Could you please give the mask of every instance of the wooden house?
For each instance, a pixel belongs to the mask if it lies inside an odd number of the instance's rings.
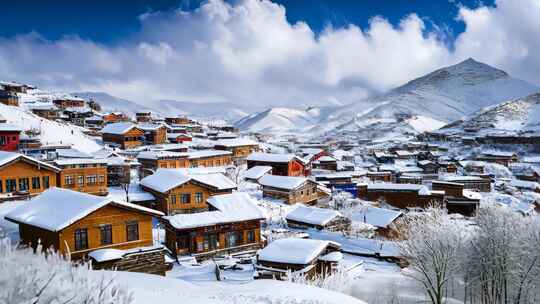
[[[57,176],[57,185],[58,187],[91,194],[96,195],[107,195],[108,191],[108,184],[107,180],[108,176],[107,169],[107,161],[103,159],[83,158],[72,158],[70,159],[58,159],[53,162],[54,165],[61,169]]]
[[[187,125],[192,123],[193,121],[191,120],[187,117],[182,117],[178,116],[180,117],[167,117],[165,118],[165,122],[170,125]]]
[[[40,161],[22,154],[11,152],[0,151],[0,200],[16,199],[16,198],[36,195],[56,185],[56,176],[60,169],[52,165]]]
[[[259,279],[273,278],[280,279],[286,279],[287,273],[299,273],[304,275],[309,278],[319,275],[323,277],[329,275],[336,269],[339,262],[343,257],[340,251],[341,245],[337,243],[328,241],[310,239],[292,238],[284,238],[273,241],[269,244],[258,253],[255,267],[257,271]]]
[[[191,142],[192,140],[192,136],[184,133],[167,133],[167,138],[169,142],[174,143],[178,143]]]
[[[313,161],[312,164],[313,169],[319,169],[333,171],[337,171],[338,167],[337,159],[331,156],[323,156]]]
[[[418,161],[417,166],[423,169],[423,173],[430,174],[434,174],[438,173],[439,167],[439,165],[429,160],[421,160],[423,161]]]
[[[188,157],[190,165],[190,167],[194,168],[199,167],[224,167],[232,165],[232,152],[228,151],[216,150],[200,150],[198,151],[193,151],[188,153]]]
[[[15,125],[7,123],[0,123],[0,151],[17,151],[19,147],[20,137],[22,130],[21,128]]]
[[[309,169],[305,161],[297,156],[293,154],[276,154],[256,152],[251,154],[247,158],[247,169],[251,168],[255,166],[271,166],[274,175],[285,176],[305,176],[309,175]]]
[[[147,111],[149,112],[138,112],[135,114],[137,123],[148,123],[152,122],[152,119],[151,112]]]
[[[395,177],[392,172],[388,171],[368,171],[366,175],[366,176],[370,181],[375,182],[391,182],[393,181]]]
[[[476,160],[495,163],[500,164],[506,166],[508,166],[510,163],[517,162],[519,159],[516,153],[511,152],[499,151],[485,151],[476,157]]]
[[[139,168],[139,178],[143,178],[154,173],[159,169],[165,169],[182,168],[186,168],[190,167],[190,163],[188,159],[188,153],[165,151],[144,151],[137,154],[137,159],[141,165]]]
[[[85,106],[85,102],[84,99],[76,97],[63,97],[65,98],[61,98],[53,100],[53,104],[59,108],[63,110],[67,108],[80,108]]]
[[[306,206],[299,203],[293,210],[288,213],[285,217],[288,227],[307,229],[312,228],[321,230],[323,229],[333,231],[345,231],[349,229],[351,221],[335,210],[315,207]]]
[[[30,86],[23,84],[12,82],[6,82],[0,81],[0,89],[1,91],[5,91],[11,93],[26,93],[28,88],[30,88]]]
[[[197,174],[190,174],[185,171],[177,169],[159,169],[153,174],[144,178],[139,182],[143,190],[148,192],[156,197],[156,205],[153,207],[163,212],[168,215],[172,215],[180,213],[190,213],[208,210],[207,198],[214,195],[231,193],[237,187],[234,182],[221,173]]]
[[[479,176],[466,176],[452,175],[448,175],[443,178],[444,181],[462,184],[464,189],[472,190],[480,192],[491,192],[491,182],[489,179],[483,178]]]
[[[106,126],[102,129],[102,136],[103,142],[112,144],[118,146],[123,149],[126,149],[136,147],[142,145],[145,139],[144,135],[144,131],[139,128],[134,124],[129,122],[120,122],[116,123],[113,123]]]
[[[119,251],[127,250],[134,252],[140,249],[141,253],[153,245],[152,226],[152,217],[162,217],[162,212],[120,201],[115,201],[109,198],[58,188],[51,188],[27,203],[21,205],[6,215],[6,219],[19,225],[19,231],[22,244],[28,244],[35,248],[39,242],[46,249],[52,247],[63,254],[69,253],[72,259],[83,259],[91,255],[93,251],[107,249],[116,249],[108,252],[118,255]],[[137,265],[124,265],[126,269],[143,271],[149,268],[160,268],[159,273],[164,275],[166,268],[162,251],[160,260],[153,258],[154,264],[146,265],[149,259],[143,255],[138,260],[131,260],[131,263],[145,263]],[[123,260],[121,255],[118,260]]]
[[[12,106],[18,106],[19,104],[19,98],[17,94],[9,91],[0,90],[0,103],[5,105]]]
[[[266,174],[257,181],[262,186],[263,196],[270,197],[283,200],[289,204],[301,203],[308,204],[315,204],[319,197],[317,190],[317,183],[304,177],[270,175]]]
[[[157,124],[151,124],[145,123],[143,124],[138,124],[137,127],[142,130],[144,131],[145,144],[153,145],[165,143],[167,140],[167,130],[165,126]]]
[[[132,162],[128,159],[124,157],[120,156],[112,156],[104,159],[107,163],[107,186],[119,186],[123,184],[129,184],[131,180],[131,170]]]
[[[408,208],[417,208],[415,207],[425,208],[431,205],[442,206],[444,199],[444,192],[440,191],[430,191],[425,185],[411,184],[379,183],[372,183],[374,184],[359,185],[358,193],[358,197],[364,199],[371,201],[383,201],[397,208],[403,209]]]
[[[247,156],[254,152],[259,152],[260,148],[258,143],[250,139],[244,138],[235,138],[231,139],[225,139],[219,140],[217,144],[215,145],[214,149],[219,150],[223,150],[232,152],[232,159],[236,162],[244,160]]]
[[[166,231],[166,245],[173,253],[184,255],[188,254],[194,256],[199,260],[216,255],[221,255],[241,251],[256,250],[262,248],[261,229],[261,221],[265,219],[265,213],[247,193],[234,192],[235,193],[212,196],[207,199],[209,211],[189,214],[180,214],[162,217]]]
[[[374,207],[374,206],[365,205],[361,208],[358,208],[358,212],[355,212],[352,219],[356,222],[364,223],[370,225],[374,227],[377,234],[382,237],[389,238],[394,238],[399,236],[399,232],[396,224],[399,218],[404,214],[400,211],[383,208]]]
[[[479,207],[480,203],[481,195],[478,193],[470,190],[464,189],[464,185],[460,183],[451,182],[445,181],[432,181],[432,190],[445,191],[445,203],[448,213],[457,213],[461,214],[465,216],[471,216],[475,215]]]
[[[109,113],[105,114],[102,116],[104,123],[108,124],[122,122],[126,122],[130,120],[128,116],[125,114],[121,112],[111,112],[113,113]]]
[[[33,114],[34,114],[40,117],[50,120],[54,120],[59,119],[60,115],[59,116],[60,111],[56,106],[52,105],[31,105],[33,106],[29,106],[29,107]]]

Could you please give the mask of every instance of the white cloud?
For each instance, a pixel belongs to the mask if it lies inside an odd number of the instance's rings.
[[[140,101],[156,99],[169,99],[199,101],[228,101],[242,104],[281,105],[298,105],[354,102],[375,91],[386,90],[437,68],[471,56],[503,68],[508,68],[511,73],[538,82],[535,73],[540,67],[538,57],[534,58],[534,48],[538,49],[540,26],[537,19],[539,7],[537,0],[520,0],[521,7],[513,1],[499,1],[497,8],[460,9],[460,17],[466,25],[466,31],[457,38],[455,51],[451,51],[439,38],[437,32],[427,33],[422,20],[414,14],[407,16],[395,27],[382,17],[374,17],[365,31],[353,25],[342,28],[327,28],[317,36],[305,23],[290,24],[287,20],[285,8],[269,1],[245,0],[233,5],[217,0],[211,0],[192,12],[181,11],[148,13],[140,17],[141,32],[114,48],[75,37],[66,37],[57,41],[48,41],[33,33],[12,39],[0,39],[0,79],[24,81],[51,88],[69,90],[102,90],[117,96]]]

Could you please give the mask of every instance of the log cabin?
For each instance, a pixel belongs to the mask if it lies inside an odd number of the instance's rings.
[[[481,198],[481,194],[470,190],[464,189],[464,184],[452,182],[444,181],[432,181],[432,190],[445,191],[445,203],[448,213],[458,213],[465,216],[471,216],[475,215],[479,207]]]
[[[174,143],[178,143],[191,142],[192,140],[192,136],[184,133],[167,133],[167,138],[169,142]]]
[[[104,123],[108,124],[113,123],[121,122],[125,122],[129,121],[129,117],[125,114],[121,112],[111,112],[113,113],[109,113],[105,114],[102,116]]]
[[[347,231],[350,227],[351,221],[345,217],[339,212],[335,210],[315,207],[306,206],[302,204],[298,204],[293,210],[288,213],[285,217],[288,227],[307,229],[312,228],[321,230],[323,229],[333,231]]]
[[[84,107],[85,103],[84,99],[76,97],[64,97],[66,98],[62,98],[53,100],[53,104],[59,108],[63,110],[63,109],[70,108]]]
[[[224,167],[232,165],[232,152],[228,151],[214,150],[200,150],[198,151],[193,151],[188,153],[188,157],[190,165],[190,167],[194,168],[201,167]]]
[[[246,138],[235,138],[231,139],[222,139],[218,141],[214,148],[217,150],[221,150],[230,151],[232,154],[232,158],[235,163],[242,162],[249,155],[254,152],[259,152],[260,148],[258,143],[250,139]]]
[[[11,152],[0,151],[0,200],[16,199],[22,197],[33,196],[39,194],[47,189],[56,185],[56,178],[61,169],[51,165],[40,161],[22,154]]]
[[[281,280],[286,279],[288,272],[302,274],[308,278],[312,278],[318,275],[325,277],[331,274],[337,267],[338,263],[342,260],[343,256],[340,251],[341,245],[337,243],[328,241],[310,239],[292,238],[285,238],[274,241],[258,252],[255,268],[258,274],[258,279],[274,278]]]
[[[22,130],[19,126],[7,123],[0,123],[0,151],[17,151],[19,147],[20,137]]]
[[[263,196],[283,200],[289,204],[301,203],[308,204],[315,204],[319,197],[317,190],[317,183],[304,177],[282,176],[268,174],[261,177],[257,182],[262,186]]]
[[[18,224],[22,244],[27,244],[34,248],[40,243],[43,249],[53,248],[65,255],[69,253],[72,260],[86,259],[93,251],[106,249],[127,250],[143,249],[153,245],[152,226],[152,218],[163,216],[161,212],[129,203],[113,200],[108,198],[54,187],[11,211],[6,215],[4,219]],[[144,262],[145,258],[139,260]],[[165,263],[163,258],[161,264]]]
[[[62,159],[56,160],[52,163],[59,168],[61,168],[61,172],[57,176],[57,186],[63,188],[95,195],[107,195],[108,191],[108,183],[107,162],[105,159],[83,158],[73,158],[71,159]]]
[[[149,112],[138,112],[135,114],[137,123],[150,123],[152,120],[151,112],[147,111]]]
[[[237,187],[234,182],[221,173],[195,174],[190,174],[184,170],[174,169],[158,169],[155,173],[142,179],[140,182],[143,190],[152,194],[156,199],[156,203],[155,208],[168,215],[172,215],[182,213],[190,213],[208,210],[208,206],[206,202],[208,198],[215,195],[231,193]]]
[[[109,124],[102,129],[102,138],[104,143],[109,143],[118,146],[123,149],[127,149],[135,147],[142,145],[145,139],[144,136],[144,131],[139,128],[134,124],[129,122],[118,122],[116,123]]]
[[[337,159],[331,156],[323,156],[312,162],[312,167],[315,169],[319,169],[331,171],[337,171],[338,167]]]
[[[28,107],[32,112],[34,114],[40,117],[50,120],[54,120],[59,119],[60,115],[60,111],[56,106],[52,105],[32,105]]]
[[[144,151],[137,154],[137,159],[141,165],[139,168],[139,176],[141,179],[156,172],[159,169],[165,169],[182,168],[186,168],[190,167],[190,162],[188,158],[188,153],[165,151]]]
[[[8,91],[0,90],[0,103],[5,105],[12,106],[18,106],[19,104],[19,98],[17,94]]]
[[[442,206],[444,201],[444,191],[431,191],[425,185],[411,184],[379,183],[374,183],[372,184],[359,184],[358,193],[358,197],[364,199],[371,201],[379,201],[381,200],[397,208],[403,209],[408,208],[425,208],[433,205],[438,206]]]
[[[208,198],[209,211],[190,214],[180,214],[162,217],[166,231],[166,246],[174,253],[184,255],[188,254],[194,256],[199,260],[208,258],[217,254],[229,254],[234,252],[260,249],[262,244],[261,234],[261,222],[266,217],[264,211],[257,205],[256,201],[246,193],[236,192],[229,194],[218,195]]]
[[[167,131],[166,127],[162,125],[156,124],[142,123],[144,124],[138,124],[137,127],[142,130],[144,131],[145,144],[152,145],[161,144],[166,142],[167,140]]]
[[[251,154],[247,158],[247,169],[251,168],[255,166],[271,166],[274,175],[287,176],[305,176],[309,175],[309,170],[305,161],[299,157],[293,154],[276,154],[256,152]]]

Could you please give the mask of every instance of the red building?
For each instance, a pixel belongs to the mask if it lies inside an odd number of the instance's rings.
[[[272,171],[274,175],[287,176],[307,176],[311,173],[309,169],[306,165],[306,162],[298,156],[291,154],[274,154],[258,152],[255,152],[250,154],[247,158],[247,168],[249,169],[255,166],[268,166],[272,167]]]
[[[6,123],[2,123],[0,126],[0,151],[17,151],[20,140],[20,134],[22,130],[17,126],[10,124]]]

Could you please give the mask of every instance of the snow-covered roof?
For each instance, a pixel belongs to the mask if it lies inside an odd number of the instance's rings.
[[[34,226],[51,231],[59,231],[63,229],[108,204],[113,203],[126,207],[159,216],[164,215],[161,212],[130,203],[122,202],[115,202],[109,198],[60,188],[52,187],[34,198],[29,202],[17,208],[6,215],[4,218],[17,222]]]
[[[295,238],[285,238],[276,240],[267,245],[266,247],[259,251],[258,260],[263,261],[279,263],[303,265],[309,264],[322,254],[330,243],[329,241]]]
[[[447,175],[442,177],[443,180],[451,182],[466,181],[481,181],[484,179],[478,176],[467,176],[451,175]]]
[[[97,262],[102,262],[115,260],[120,259],[126,255],[126,254],[130,254],[139,252],[143,252],[163,249],[163,246],[159,245],[154,245],[150,246],[142,247],[137,247],[123,250],[119,249],[109,248],[100,249],[92,251],[87,255],[92,258]]]
[[[90,164],[101,164],[105,165],[107,164],[107,160],[103,159],[87,158],[73,158],[71,159],[59,159],[54,161],[53,163],[59,166],[71,165]]]
[[[260,185],[271,187],[283,189],[292,190],[297,188],[305,184],[308,179],[304,177],[283,176],[271,175],[267,174],[263,176],[258,180]]]
[[[374,183],[372,184],[368,184],[368,189],[371,190],[377,190],[400,191],[414,191],[418,192],[418,194],[426,195],[431,193],[426,186],[417,184],[408,184],[386,183]]]
[[[462,195],[467,198],[470,199],[476,200],[480,200],[482,199],[482,195],[478,192],[467,189],[463,189]]]
[[[187,182],[192,180],[209,186],[221,190],[233,189],[236,188],[236,184],[222,173],[199,174],[189,175],[185,171],[176,169],[158,169],[155,173],[142,179],[140,182],[141,185],[162,193],[166,192]]]
[[[273,163],[287,163],[294,159],[296,159],[304,163],[304,160],[293,154],[277,154],[271,153],[255,152],[250,154],[247,158],[248,161],[275,162]]]
[[[245,146],[252,145],[258,145],[258,142],[255,141],[248,138],[233,138],[229,139],[222,139],[218,141],[217,140],[216,146],[235,147]]]
[[[93,157],[89,154],[81,151],[77,149],[69,148],[65,149],[56,149],[55,151],[58,157],[63,158],[90,158]]]
[[[355,221],[366,223],[379,228],[385,228],[395,221],[398,217],[402,215],[402,212],[388,209],[369,206],[363,206],[359,212],[354,214],[352,219]]]
[[[120,135],[124,134],[134,128],[138,126],[130,122],[116,122],[118,123],[114,123],[106,125],[101,131],[104,134],[113,134]]]
[[[510,185],[517,188],[533,190],[540,189],[540,185],[538,182],[528,181],[516,179],[512,179],[510,183]]]
[[[286,215],[286,219],[295,221],[314,225],[323,226],[327,224],[331,221],[343,215],[339,212],[334,210],[314,207],[309,207],[301,204],[297,204],[297,207],[290,212]]]
[[[0,123],[0,131],[16,131],[20,132],[24,130],[20,127],[14,124],[6,123]]]
[[[243,177],[246,179],[257,180],[263,176],[264,175],[268,173],[272,170],[272,166],[255,166],[243,172]]]
[[[235,222],[240,222],[252,220],[263,220],[266,216],[265,211],[257,205],[257,202],[246,193],[242,192],[233,192],[235,193],[211,196],[206,201],[218,210],[211,211],[188,214],[179,214],[172,216],[163,217],[176,229],[187,229],[214,225]]]
[[[140,123],[137,125],[135,125],[139,128],[145,131],[153,131],[157,130],[161,128],[165,128],[165,126],[160,124],[144,123]]]
[[[232,155],[232,152],[228,151],[218,150],[202,150],[198,151],[193,151],[188,153],[188,158],[191,159],[197,159],[211,157],[228,155]]]
[[[0,167],[1,167],[12,162],[20,159],[25,160],[36,163],[38,166],[42,166],[54,171],[60,171],[60,169],[54,166],[23,154],[12,152],[0,151]]]

